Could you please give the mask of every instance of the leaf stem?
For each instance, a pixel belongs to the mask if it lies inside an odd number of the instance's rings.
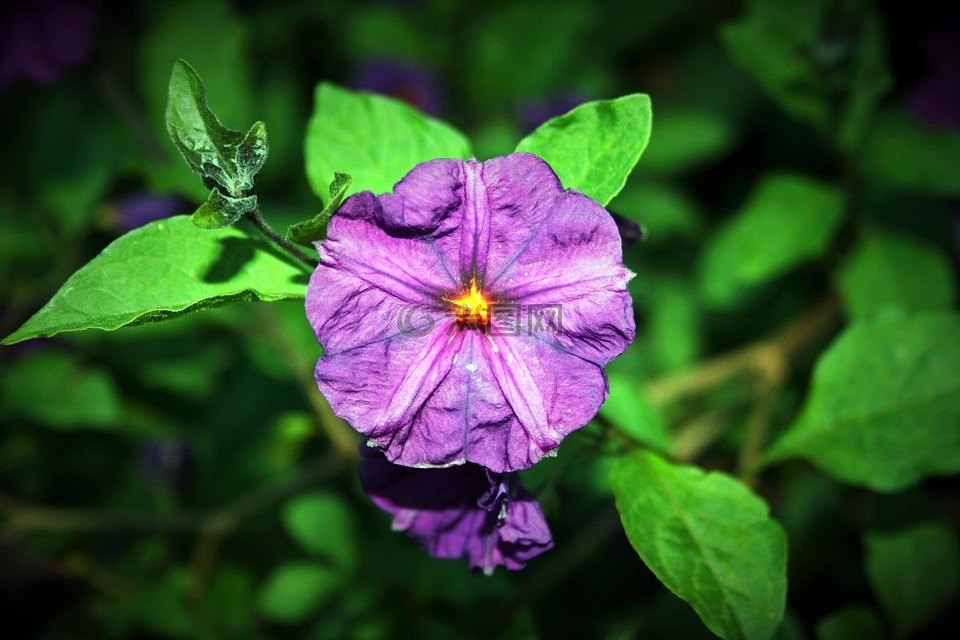
[[[269,239],[275,244],[284,249],[310,268],[311,272],[319,264],[317,260],[309,256],[277,234],[268,224],[262,216],[258,205],[254,210],[247,215],[248,219]]]
[[[752,410],[744,443],[737,464],[739,474],[748,483],[755,482],[756,464],[762,456],[773,414],[775,395],[789,375],[792,361],[800,351],[834,330],[839,320],[839,303],[834,296],[828,295],[811,309],[768,337],[737,350],[706,361],[688,370],[654,379],[645,384],[645,392],[654,404],[663,407],[689,397],[708,392],[733,380],[746,376],[754,378]],[[704,451],[720,434],[724,421],[702,416],[682,431],[681,459],[689,461]]]

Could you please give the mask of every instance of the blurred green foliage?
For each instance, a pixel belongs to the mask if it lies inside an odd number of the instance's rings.
[[[953,637],[958,633],[957,473],[960,469],[960,324],[957,314],[960,129],[917,99],[945,73],[959,83],[957,26],[947,10],[867,0],[493,2],[471,5],[444,0],[258,3],[198,0],[132,5],[105,0],[92,8],[79,2],[16,3],[4,9],[3,68],[0,131],[0,336],[17,345],[0,347],[0,602],[12,637],[220,638],[701,637],[799,638]],[[349,432],[333,432],[310,372],[320,350],[302,313],[304,273],[245,225],[203,232],[183,216],[145,226],[132,198],[176,195],[165,215],[192,213],[211,193],[183,162],[163,127],[171,68],[187,59],[204,81],[210,107],[228,130],[266,122],[271,153],[255,184],[260,211],[278,229],[322,212],[336,171],[352,175],[351,190],[386,190],[416,162],[440,155],[485,158],[510,152],[543,121],[583,102],[643,93],[652,101],[652,135],[629,180],[601,191],[611,211],[645,226],[646,241],[624,247],[638,324],[637,341],[609,367],[611,394],[599,417],[523,478],[544,507],[557,545],[522,572],[471,577],[462,562],[433,560],[400,534],[359,489]],[[631,159],[647,144],[646,131],[616,132]],[[77,62],[37,81],[42,68],[76,45]],[[389,62],[419,70],[391,85]],[[68,30],[55,43],[24,23]],[[960,112],[955,93],[942,92],[940,111]],[[342,87],[384,92],[406,106]],[[590,140],[615,131],[600,119]],[[413,109],[435,104],[428,120]],[[115,304],[115,318],[93,321]],[[405,140],[411,126],[429,134]]]

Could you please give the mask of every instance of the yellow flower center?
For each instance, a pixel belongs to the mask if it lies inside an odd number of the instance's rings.
[[[488,315],[488,302],[482,293],[477,287],[475,279],[471,281],[469,290],[464,292],[460,297],[453,299],[447,299],[452,303],[459,322],[464,323],[472,322],[482,324],[486,324]]]

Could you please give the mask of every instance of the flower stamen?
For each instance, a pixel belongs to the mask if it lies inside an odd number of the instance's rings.
[[[473,323],[486,325],[488,316],[488,301],[476,285],[476,280],[472,278],[469,290],[463,293],[460,297],[446,300],[452,303],[458,320],[462,324]]]

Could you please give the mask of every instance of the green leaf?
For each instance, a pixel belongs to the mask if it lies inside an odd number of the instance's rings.
[[[642,171],[664,172],[678,172],[693,168],[718,156],[728,149],[733,141],[733,132],[728,122],[718,114],[707,110],[695,109],[658,108],[656,130],[652,133],[649,146],[644,153],[641,167]]]
[[[269,151],[269,145],[265,122],[259,121],[254,123],[238,146],[236,156],[236,165],[241,186],[249,190],[253,188],[254,180],[266,161]]]
[[[352,182],[352,176],[335,171],[334,178],[329,187],[329,198],[328,203],[320,213],[312,219],[289,226],[286,235],[286,240],[308,247],[312,247],[314,242],[324,238],[329,220],[339,207],[346,196],[347,191]]]
[[[781,527],[770,518],[766,504],[733,478],[717,472],[706,473],[697,467],[676,466],[652,453],[645,452],[623,457],[611,475],[618,510],[629,540],[645,563],[668,588],[691,605],[711,631],[723,638],[768,639],[774,634],[784,614],[786,590],[786,538]]]
[[[316,610],[335,596],[342,586],[342,578],[338,572],[321,564],[308,562],[291,562],[278,566],[270,576],[260,592],[258,601],[259,609],[266,617],[279,622],[290,623],[300,622],[306,619]]]
[[[367,189],[377,193],[387,192],[417,164],[437,158],[468,158],[470,154],[469,142],[461,133],[445,123],[425,116],[407,105],[389,98],[362,92],[354,92],[326,82],[318,85],[315,94],[315,107],[307,130],[305,156],[308,181],[316,194],[323,199],[328,199],[328,187],[338,171],[349,174],[354,179],[348,194]]]
[[[832,3],[825,0],[779,0],[775,2],[757,0],[749,3],[745,16],[721,28],[721,38],[732,60],[751,75],[790,114],[834,135],[839,148],[853,150],[859,147],[868,128],[879,101],[892,85],[886,65],[881,19],[864,2]]]
[[[257,196],[253,195],[241,198],[235,198],[223,195],[218,189],[212,189],[208,198],[191,216],[192,222],[198,227],[204,229],[219,229],[233,224],[246,214],[253,212],[257,206]]]
[[[225,0],[182,0],[163,3],[157,6],[157,14],[139,47],[138,76],[150,123],[157,123],[157,136],[162,136],[171,67],[180,59],[188,60],[204,79],[205,90],[221,121],[236,126],[245,126],[252,121],[252,102],[251,71],[247,53],[249,37],[247,28]],[[198,198],[206,196],[206,190],[200,190],[195,179],[183,171],[179,161],[159,160],[145,166],[152,189],[161,192],[176,191]]]
[[[612,100],[588,102],[542,125],[518,144],[516,150],[536,154],[548,162],[560,179],[565,188],[579,190],[604,206],[619,193],[650,140],[652,114],[649,96],[642,94],[632,94]]]
[[[351,567],[355,565],[358,557],[356,544],[357,534],[350,509],[336,493],[318,491],[300,496],[286,504],[283,510],[283,520],[290,535],[308,552],[328,558],[343,567]]]
[[[70,277],[53,299],[15,332],[3,340],[1,344],[11,344],[32,338],[94,328],[108,330],[176,317],[189,312],[239,301],[260,300],[270,301],[304,297],[306,276],[302,267],[264,241],[233,227],[206,232],[193,225],[188,216],[178,216],[150,224],[128,233],[112,243],[90,262]]]
[[[207,105],[205,89],[200,78],[190,65],[182,59],[174,64],[170,79],[166,118],[168,133],[193,171],[202,177],[205,185],[214,191],[220,191],[223,197],[239,200],[249,196],[253,188],[256,175],[265,162],[269,148],[265,126],[262,122],[255,123],[247,134],[224,127]],[[236,220],[235,211],[252,208],[249,202],[241,204],[211,197],[198,213],[204,212],[194,220],[202,228],[219,228]]]
[[[911,636],[939,613],[956,597],[960,583],[960,549],[955,532],[946,524],[928,521],[894,533],[869,532],[865,538],[866,558],[866,570],[872,588],[887,614],[893,621],[899,637]]]
[[[644,396],[640,384],[622,375],[610,373],[608,377],[610,393],[600,410],[600,415],[609,420],[622,432],[638,442],[668,453],[672,452],[673,446],[667,433],[666,426],[662,417]]]
[[[732,305],[751,288],[778,276],[803,263],[822,255],[827,249],[843,218],[843,200],[839,190],[831,186],[799,175],[789,174],[776,174],[764,178],[751,194],[742,209],[712,237],[705,250],[700,267],[702,289],[707,300],[718,306]]]
[[[946,310],[953,306],[956,298],[953,270],[949,260],[936,247],[903,235],[879,231],[865,233],[851,256],[838,272],[838,282],[848,316],[853,320],[870,319],[890,307],[904,312]]]
[[[960,314],[940,313],[908,317],[888,313],[872,322],[853,325],[840,335],[820,358],[815,367],[810,395],[798,420],[773,445],[764,460],[766,465],[788,458],[803,457],[839,480],[885,492],[900,491],[931,475],[947,475],[960,472]]]
[[[610,204],[608,208],[643,225],[646,232],[644,242],[658,243],[677,238],[694,236],[703,227],[701,216],[696,203],[683,191],[667,184],[650,182],[638,182],[631,180]]]
[[[891,111],[882,115],[872,130],[863,154],[863,170],[870,179],[881,185],[891,185],[902,190],[940,196],[960,194],[960,171],[955,170],[960,164],[960,132],[954,129],[944,128],[937,129],[924,127],[912,116],[904,112]]]
[[[754,78],[788,113],[802,120],[824,126],[829,116],[827,93],[816,61],[810,54],[810,46],[818,40],[821,19],[827,4],[826,0],[781,0],[777,2],[752,1],[748,3],[748,9],[744,16],[723,26],[720,31],[720,37],[731,59]]]
[[[642,303],[647,315],[647,326],[642,339],[649,347],[654,362],[662,370],[674,370],[693,363],[702,351],[702,338],[699,302],[694,289],[686,282],[675,277],[667,275],[661,275],[648,284],[642,296]]]
[[[882,624],[873,611],[865,607],[850,607],[833,614],[820,622],[816,628],[816,637],[820,640],[880,640],[886,637]]]
[[[82,427],[115,427],[120,417],[120,400],[114,385],[108,375],[100,370],[82,366],[67,355],[48,349],[7,366],[0,381],[0,397],[3,401],[0,405],[12,414],[30,419],[47,426],[59,429],[70,429]]]

